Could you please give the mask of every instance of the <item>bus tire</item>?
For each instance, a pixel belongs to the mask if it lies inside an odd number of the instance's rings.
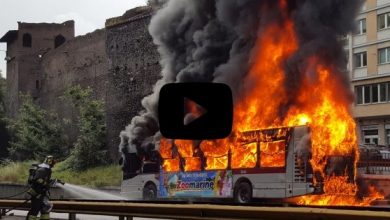
[[[236,203],[245,204],[251,202],[252,198],[252,188],[250,184],[251,183],[246,182],[242,181],[244,182],[239,182],[238,185],[236,185],[234,192],[234,200]]]
[[[143,199],[146,200],[155,200],[157,197],[157,189],[155,184],[153,183],[149,183],[145,185],[143,189]]]

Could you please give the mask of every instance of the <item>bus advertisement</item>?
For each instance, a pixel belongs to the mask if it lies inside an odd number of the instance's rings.
[[[175,172],[163,173],[160,175],[158,196],[161,198],[188,197],[192,198],[195,197],[206,197],[210,198],[227,197],[231,197],[232,183],[232,170],[219,170],[217,171],[189,172]]]

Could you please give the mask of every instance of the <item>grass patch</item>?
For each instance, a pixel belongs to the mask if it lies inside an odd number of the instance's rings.
[[[92,168],[88,169],[84,171],[73,171],[68,169],[64,169],[65,165],[59,162],[53,169],[52,178],[57,178],[62,180],[68,183],[93,187],[114,186],[120,186],[122,178],[122,173],[121,169],[119,165],[110,165]],[[33,162],[31,160],[26,162],[13,162],[3,166],[0,166],[0,183],[9,183],[26,184],[28,176],[28,170]]]
[[[120,165],[110,165],[106,166],[98,167],[88,169],[84,171],[80,171],[76,172],[71,170],[61,170],[61,166],[53,169],[53,178],[57,178],[62,180],[68,183],[79,185],[83,185],[95,187],[110,186],[120,186],[122,178],[122,171]]]
[[[32,163],[35,163],[32,161],[27,161],[23,162],[12,162],[8,164],[1,166],[0,167],[0,183],[4,183],[27,184],[28,172],[29,169]]]

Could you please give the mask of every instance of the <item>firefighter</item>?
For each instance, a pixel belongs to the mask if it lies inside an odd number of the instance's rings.
[[[29,180],[30,188],[27,192],[31,197],[31,208],[27,216],[26,220],[34,220],[39,219],[41,220],[50,219],[50,212],[53,205],[50,203],[49,198],[50,193],[49,192],[50,186],[55,184],[55,183],[59,182],[63,184],[63,182],[55,179],[51,179],[52,168],[55,164],[55,160],[54,160],[53,156],[47,156],[42,164],[38,165],[34,172],[30,173],[31,177],[31,182]],[[40,212],[40,218],[37,217]]]

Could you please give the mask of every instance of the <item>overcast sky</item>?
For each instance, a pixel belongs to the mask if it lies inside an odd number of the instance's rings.
[[[55,22],[59,23],[68,20],[75,20],[75,29],[76,35],[82,35],[86,33],[94,31],[96,29],[104,27],[105,19],[122,15],[125,11],[134,7],[144,5],[146,4],[146,0],[0,0],[0,38],[9,30],[17,30],[17,22],[48,22],[50,23]],[[6,70],[5,53],[6,47],[6,43],[0,43],[0,68],[2,71],[2,75],[5,76]]]

